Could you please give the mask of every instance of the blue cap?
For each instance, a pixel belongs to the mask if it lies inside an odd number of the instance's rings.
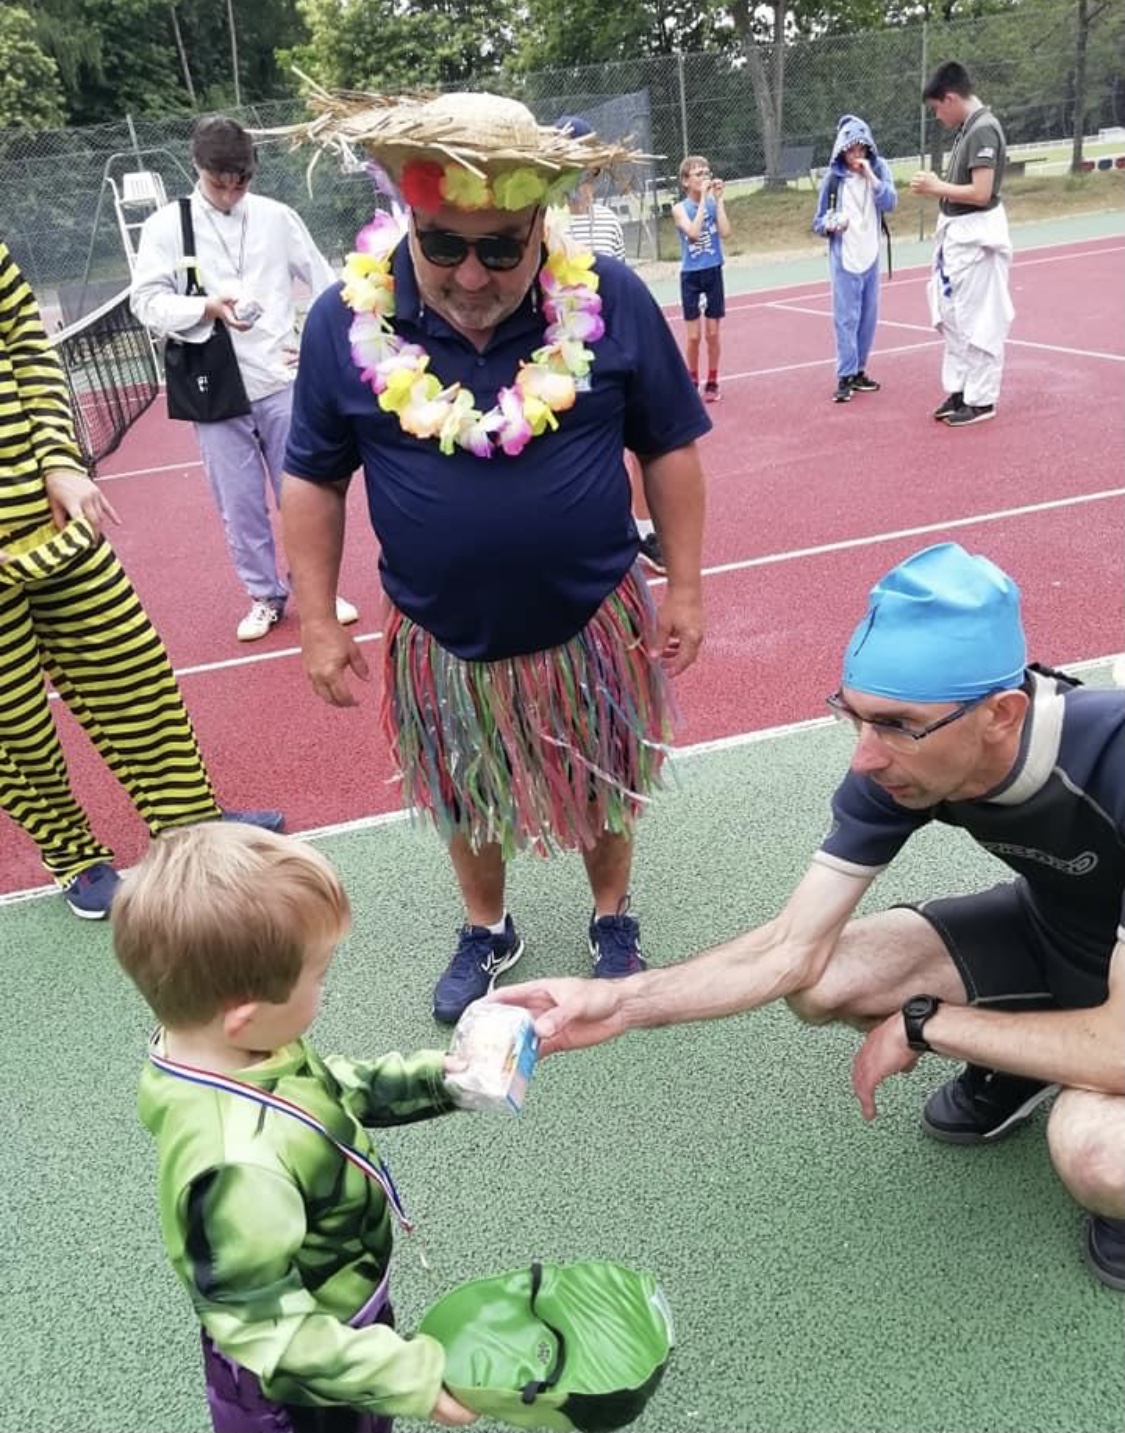
[[[553,127],[575,138],[587,137],[595,133],[593,127],[579,116],[573,115],[563,115],[556,120]]]
[[[843,686],[859,692],[919,704],[965,701],[1022,684],[1026,662],[1026,643],[1020,615],[1020,593],[1017,584],[986,557],[971,555],[956,543],[942,543],[913,554],[883,577],[871,590],[867,612],[850,639],[844,658]]]

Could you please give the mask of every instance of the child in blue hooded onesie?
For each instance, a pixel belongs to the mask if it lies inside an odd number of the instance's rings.
[[[812,229],[827,238],[837,356],[837,386],[832,398],[837,403],[850,402],[853,392],[875,392],[881,386],[866,374],[866,364],[877,324],[879,291],[879,245],[882,216],[894,208],[898,199],[889,167],[878,154],[870,127],[856,115],[844,115],[839,121],[830,163],[822,181]]]

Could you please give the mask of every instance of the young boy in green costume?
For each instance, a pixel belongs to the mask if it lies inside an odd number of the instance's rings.
[[[215,1433],[386,1433],[395,1414],[461,1426],[475,1417],[443,1389],[444,1350],[426,1335],[405,1340],[394,1331],[388,1292],[393,1217],[408,1222],[365,1126],[428,1119],[455,1107],[441,1050],[358,1061],[317,1054],[303,1037],[317,1014],[328,966],[351,921],[348,900],[328,860],[306,843],[245,826],[215,823],[169,833],[124,880],[113,906],[116,956],[160,1021],[140,1085],[139,1114],[157,1143],[159,1203],[165,1249],[200,1318],[207,1391]]]

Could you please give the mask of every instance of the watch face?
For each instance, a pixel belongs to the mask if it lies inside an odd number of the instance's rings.
[[[923,996],[917,996],[908,1000],[903,1008],[905,1016],[916,1018],[926,1016],[932,1013],[936,1003],[933,997]]]

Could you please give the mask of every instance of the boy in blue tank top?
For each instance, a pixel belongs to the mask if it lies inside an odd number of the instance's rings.
[[[719,401],[720,321],[725,315],[722,239],[728,238],[732,230],[723,199],[724,181],[712,176],[709,163],[703,156],[691,155],[681,162],[679,178],[686,197],[674,206],[672,212],[681,247],[681,297],[686,330],[686,363],[698,386],[702,316],[707,352],[707,377],[702,393],[707,402]]]

